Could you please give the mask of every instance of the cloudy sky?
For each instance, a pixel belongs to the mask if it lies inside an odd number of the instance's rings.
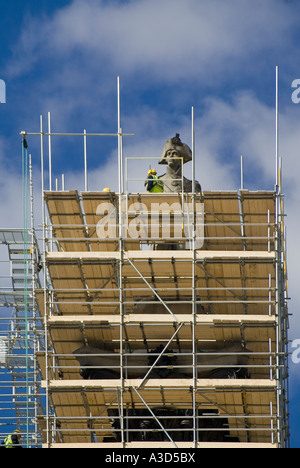
[[[275,67],[279,65],[279,81],[280,155],[283,159],[285,203],[287,218],[291,326],[290,340],[300,339],[300,320],[297,305],[300,299],[300,289],[297,284],[300,256],[298,245],[300,186],[300,105],[292,102],[293,81],[300,78],[299,32],[300,4],[297,0],[163,0],[14,0],[0,2],[0,78],[6,83],[6,103],[0,104],[0,217],[2,228],[22,227],[21,176],[21,142],[19,131],[38,132],[41,114],[46,127],[47,112],[51,112],[52,132],[90,132],[113,133],[117,131],[117,75],[121,82],[122,130],[135,135],[124,140],[125,157],[158,157],[166,140],[178,132],[186,143],[191,144],[191,107],[195,109],[197,176],[204,190],[237,190],[240,186],[240,155],[244,156],[246,188],[272,190],[275,183]],[[89,189],[98,190],[108,185],[117,190],[117,149],[116,138],[88,139]],[[83,143],[81,139],[63,141],[58,137],[52,141],[53,177],[60,179],[64,172],[67,189],[83,189]],[[300,447],[300,366],[290,363],[290,388],[292,445]],[[33,157],[35,192],[40,190],[40,154],[38,137],[28,137],[29,150]],[[134,178],[143,177],[147,167],[133,165],[129,170]]]

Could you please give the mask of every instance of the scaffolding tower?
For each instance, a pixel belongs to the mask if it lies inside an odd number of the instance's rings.
[[[47,250],[45,258],[52,285],[37,293],[44,319],[49,343],[46,353],[42,354],[43,384],[54,411],[47,414],[47,447],[67,446],[134,447],[153,445],[185,447],[220,446],[224,444],[275,447],[285,447],[288,442],[287,388],[287,320],[284,252],[282,248],[282,226],[276,222],[276,192],[240,192],[205,192],[201,195],[185,194],[186,200],[204,204],[205,230],[203,249],[186,248],[196,240],[182,235],[183,250],[165,250],[143,249],[143,242],[150,246],[167,243],[161,234],[154,240],[144,211],[153,214],[153,204],[160,207],[157,217],[160,231],[166,226],[162,221],[168,207],[173,205],[179,194],[150,195],[146,194],[126,194],[121,224],[109,224],[124,233],[121,238],[98,239],[97,226],[102,228],[107,206],[111,203],[117,216],[121,195],[113,193],[44,192],[53,230],[56,248]],[[143,217],[139,236],[133,239],[127,235],[136,216]],[[187,231],[193,232],[192,222]]]
[[[2,269],[2,285],[0,293],[0,373],[1,413],[0,436],[2,440],[16,429],[20,430],[22,435],[21,445],[25,447],[39,447],[42,442],[38,420],[44,412],[43,406],[40,374],[37,359],[37,351],[44,348],[44,329],[39,317],[34,291],[41,288],[36,259],[38,258],[38,244],[34,234],[30,236],[21,229],[7,230],[1,229],[0,234],[0,244],[7,247],[8,259],[1,261]]]
[[[242,185],[239,191],[195,192],[195,159],[193,143],[193,192],[147,194],[141,181],[141,191],[130,191],[128,181],[124,176],[123,137],[118,106],[118,133],[109,135],[118,139],[119,192],[96,192],[88,190],[86,138],[104,134],[65,134],[84,139],[85,191],[52,189],[51,138],[62,134],[52,133],[48,114],[48,133],[44,133],[42,117],[39,133],[22,132],[23,138],[38,134],[41,140],[42,182],[42,217],[41,260],[43,280],[32,288],[43,326],[44,341],[37,348],[37,335],[34,340],[34,354],[41,377],[45,410],[34,417],[39,424],[38,432],[45,448],[71,447],[106,448],[158,448],[247,447],[286,448],[289,444],[287,338],[288,329],[286,248],[281,170],[279,166],[275,190],[249,191]],[[44,137],[49,140],[49,188],[44,181]]]

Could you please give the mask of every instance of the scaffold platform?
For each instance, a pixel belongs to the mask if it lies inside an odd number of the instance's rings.
[[[285,290],[284,277],[279,284],[278,268],[283,269],[283,251],[279,250],[275,192],[205,192],[201,194],[164,194],[160,195],[136,194],[57,192],[48,192],[44,195],[54,237],[48,238],[45,260],[51,286],[35,291],[40,311],[45,320],[50,349],[38,354],[43,380],[42,384],[51,402],[52,411],[47,414],[48,434],[44,433],[44,447],[82,446],[113,447],[137,447],[142,439],[144,448],[157,441],[158,446],[188,447],[217,446],[278,447],[285,444],[284,372],[286,328],[281,326],[287,318],[286,314],[279,320],[278,288]],[[163,237],[164,221],[170,207],[171,238],[176,231],[176,241],[181,250],[175,250],[169,239]],[[201,248],[197,249],[190,233],[195,231],[196,213],[204,211],[199,231],[203,236]],[[96,380],[86,376],[91,369],[98,372]],[[111,229],[109,238],[99,238],[99,226],[102,234]],[[160,371],[166,371],[165,376],[158,378]],[[194,208],[187,215],[186,206]],[[244,376],[237,375],[242,367]],[[107,372],[116,373],[111,379]],[[145,430],[146,419],[150,427]]]

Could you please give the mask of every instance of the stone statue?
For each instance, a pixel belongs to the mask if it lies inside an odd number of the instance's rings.
[[[167,141],[164,147],[159,164],[167,165],[166,174],[158,178],[164,182],[164,192],[168,193],[173,192],[181,192],[192,193],[192,181],[189,180],[182,176],[182,169],[183,165],[192,160],[192,153],[190,148],[185,144],[181,142],[179,134]],[[195,181],[195,193],[201,193],[201,187],[198,181]],[[183,183],[183,189],[181,188]]]
[[[179,134],[176,134],[174,138],[169,139],[164,146],[159,164],[166,165],[166,174],[159,176],[159,180],[163,182],[163,193],[192,193],[193,185],[192,181],[184,177],[183,176],[182,171],[183,165],[192,160],[192,151],[187,145],[181,142]],[[170,242],[160,242],[153,245],[153,250],[183,250],[191,248],[189,242],[175,241],[172,242],[170,238]],[[201,194],[201,187],[198,181],[195,181],[195,193]]]

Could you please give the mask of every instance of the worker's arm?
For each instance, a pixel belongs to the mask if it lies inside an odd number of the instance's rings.
[[[152,189],[154,184],[153,180],[154,180],[152,175],[150,175],[149,177],[148,175],[147,181],[148,181],[147,183],[146,190],[150,192]]]

